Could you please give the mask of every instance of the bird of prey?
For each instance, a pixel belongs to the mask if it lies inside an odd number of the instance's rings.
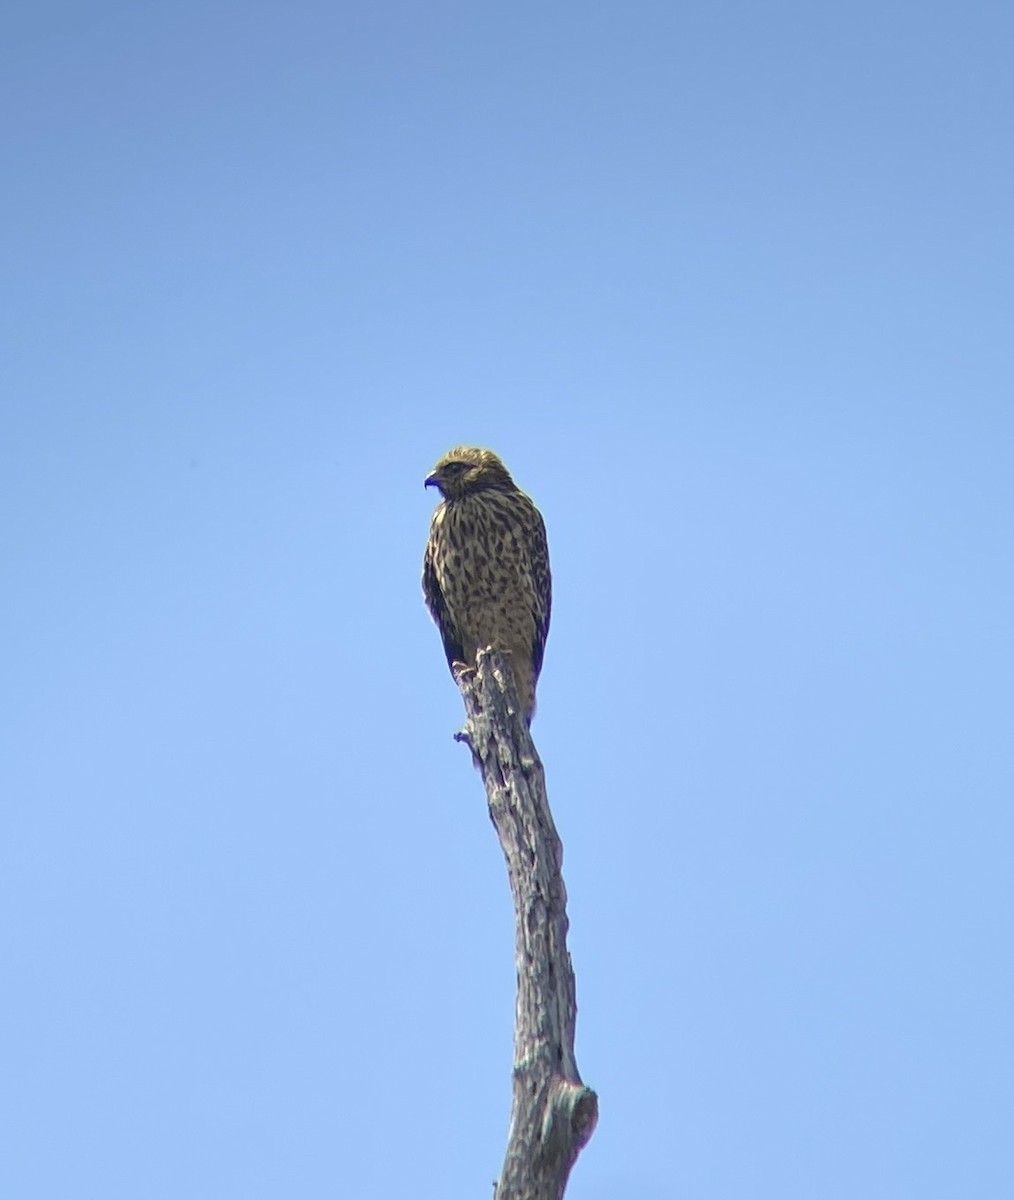
[[[526,721],[530,724],[535,708],[535,692],[550,622],[551,584],[547,539],[543,518],[530,498],[516,486],[500,458],[489,450],[459,446],[443,456],[424,484],[437,487],[444,498],[434,512],[424,560],[423,587],[426,603],[440,631],[448,663],[453,675],[476,664],[476,651],[489,647],[509,652],[515,682]]]

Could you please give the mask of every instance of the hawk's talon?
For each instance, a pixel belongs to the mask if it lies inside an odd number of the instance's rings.
[[[476,675],[476,667],[460,661],[455,661],[451,667],[452,673],[456,681],[460,684],[466,681],[470,681]]]

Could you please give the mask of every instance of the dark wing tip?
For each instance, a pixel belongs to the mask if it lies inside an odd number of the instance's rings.
[[[440,632],[448,664],[451,669],[454,663],[464,661],[464,651],[458,634],[452,622],[433,564],[429,546],[424,559],[423,580],[424,597],[428,608]]]
[[[535,596],[536,609],[535,613],[536,629],[532,649],[534,674],[537,679],[541,670],[550,625],[552,601],[552,582],[549,562],[548,543],[544,521],[537,509],[532,505],[532,518],[529,534],[529,552]]]

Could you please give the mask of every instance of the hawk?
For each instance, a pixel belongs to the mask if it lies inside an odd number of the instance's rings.
[[[510,653],[514,678],[526,721],[530,724],[535,708],[535,692],[550,622],[551,584],[547,539],[543,518],[530,498],[516,486],[500,458],[489,450],[459,446],[444,456],[424,483],[438,488],[444,498],[434,512],[424,560],[423,588],[427,606],[440,631],[452,675],[476,664],[476,651],[490,646]]]

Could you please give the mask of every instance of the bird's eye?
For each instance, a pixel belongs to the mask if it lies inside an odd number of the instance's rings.
[[[457,475],[461,475],[468,469],[470,464],[464,462],[456,461],[448,464],[446,469],[450,474]]]

